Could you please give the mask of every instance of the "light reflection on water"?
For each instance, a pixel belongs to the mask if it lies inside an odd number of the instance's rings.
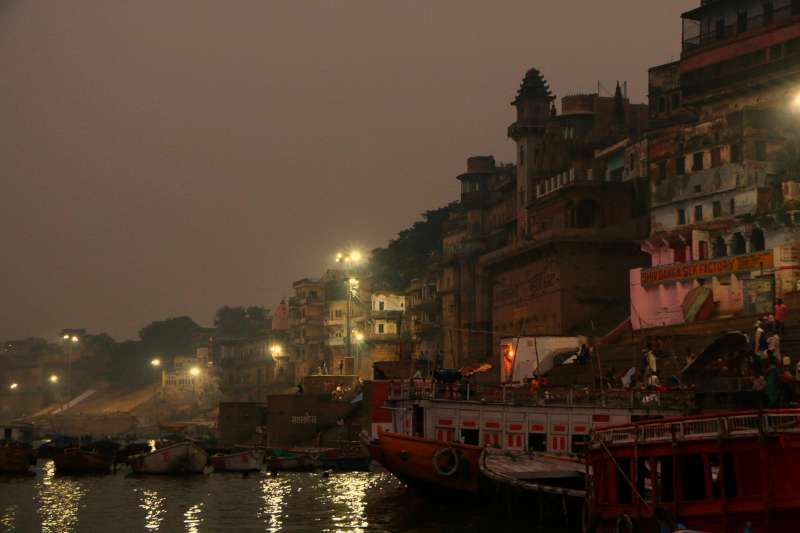
[[[77,530],[79,510],[81,499],[85,493],[85,489],[81,483],[71,478],[55,477],[55,466],[53,461],[47,461],[44,465],[41,477],[37,479],[37,492],[38,508],[41,519],[41,528],[43,532],[51,532],[63,533]]]
[[[139,532],[292,532],[425,532],[486,531],[486,508],[473,505],[442,506],[408,492],[387,472],[357,473],[336,473],[326,476],[316,473],[288,473],[273,477],[263,473],[247,475],[219,474],[185,477],[158,476],[140,477],[129,476],[123,471],[103,476],[75,477],[56,476],[52,461],[38,463],[35,476],[18,478],[0,478],[0,531],[84,532],[109,531],[116,533]],[[497,518],[492,518],[492,528],[498,528]]]

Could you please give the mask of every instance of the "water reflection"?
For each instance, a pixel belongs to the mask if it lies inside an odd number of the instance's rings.
[[[165,498],[160,496],[156,490],[140,490],[141,493],[139,507],[145,511],[145,529],[149,531],[158,531],[166,515]]]
[[[16,515],[18,509],[18,505],[11,505],[4,508],[0,509],[0,531],[12,531],[15,529]]]
[[[37,498],[39,506],[39,512],[43,532],[56,532],[60,533],[76,530],[78,523],[78,515],[81,499],[85,495],[85,490],[81,483],[71,478],[55,476],[55,466],[53,461],[48,461],[44,466],[41,479],[37,482]]]
[[[283,522],[284,503],[286,498],[291,492],[291,484],[288,478],[282,477],[278,478],[272,477],[264,479],[260,482],[262,505],[258,512],[258,517],[263,521],[267,528],[266,531],[274,533],[281,529]]]
[[[332,512],[332,519],[336,525],[335,531],[363,531],[369,524],[365,514],[367,491],[370,485],[370,474],[364,472],[335,475],[329,477],[328,496],[334,505]]]
[[[189,533],[199,533],[199,526],[203,523],[202,511],[203,503],[196,504],[187,509],[184,515],[184,522],[186,526],[186,531]]]

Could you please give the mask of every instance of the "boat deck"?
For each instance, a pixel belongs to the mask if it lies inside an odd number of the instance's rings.
[[[573,481],[581,481],[585,476],[585,465],[577,460],[556,457],[543,454],[533,454],[504,450],[495,450],[488,448],[482,453],[481,470],[485,475],[496,482],[526,490],[561,494],[573,497],[584,498],[585,490],[564,487],[560,485]]]

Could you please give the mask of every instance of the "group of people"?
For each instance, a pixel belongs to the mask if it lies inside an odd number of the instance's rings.
[[[795,376],[790,372],[791,358],[781,352],[781,336],[785,334],[785,325],[787,313],[787,308],[782,299],[778,299],[773,313],[765,316],[756,322],[753,340],[752,371],[753,379],[753,389],[764,393],[767,406],[776,407],[785,404],[790,398],[792,389],[790,385],[795,379],[800,378],[800,363],[798,363]]]

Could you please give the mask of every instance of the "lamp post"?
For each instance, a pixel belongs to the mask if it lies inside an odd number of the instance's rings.
[[[352,298],[354,293],[358,290],[359,282],[357,278],[351,276],[348,269],[362,261],[363,257],[360,251],[356,250],[346,253],[337,253],[336,258],[336,262],[345,265],[345,273],[346,277],[345,284],[347,293],[346,316],[345,333],[346,331],[346,356],[352,359],[352,334],[351,330],[352,310]]]
[[[68,344],[67,357],[66,395],[67,404],[71,399],[71,363],[74,347],[79,341],[79,337],[73,334],[65,333],[61,338]]]
[[[198,366],[194,366],[189,369],[189,373],[191,377],[193,394],[193,401],[195,405],[199,402],[197,400],[196,387],[196,380],[199,376],[201,372]]]

